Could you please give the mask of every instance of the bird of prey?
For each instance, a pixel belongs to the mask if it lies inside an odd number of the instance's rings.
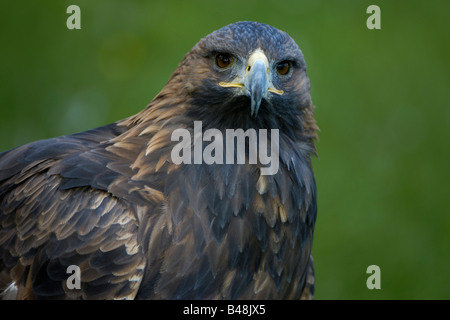
[[[0,284],[3,298],[30,299],[289,299],[312,298],[314,291],[314,270],[311,252],[317,211],[316,186],[310,157],[316,154],[315,144],[317,129],[303,54],[293,39],[286,33],[268,25],[256,22],[238,22],[216,30],[199,41],[184,57],[161,91],[144,110],[123,120],[85,132],[34,142],[0,153]],[[232,149],[221,152],[219,137],[240,129],[244,132],[245,151],[240,160],[227,157],[240,150],[237,135]],[[269,150],[279,163],[274,172],[264,173],[268,166],[259,157],[251,163],[252,150],[261,146],[262,141],[277,148]],[[204,154],[214,141],[215,149],[208,153],[218,161],[196,160],[199,152]],[[192,136],[182,143],[173,134],[179,130]],[[249,132],[265,133],[267,140],[253,139]],[[174,154],[186,156],[188,161],[174,161]],[[204,140],[198,137],[198,123]]]

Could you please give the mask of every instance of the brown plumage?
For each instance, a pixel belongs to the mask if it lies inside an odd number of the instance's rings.
[[[311,251],[316,212],[316,190],[310,157],[315,151],[316,130],[305,65],[300,49],[287,34],[267,25],[253,22],[240,22],[225,27],[205,37],[185,56],[163,89],[145,109],[136,115],[110,125],[77,134],[30,143],[0,154],[0,289],[8,287],[6,296],[21,299],[267,299],[288,299],[311,298],[314,290],[314,274]],[[193,133],[194,121],[202,121],[203,130],[214,128],[224,133],[228,129],[279,129],[279,168],[274,175],[261,175],[262,163],[250,164],[175,164],[170,155],[177,142],[170,139],[174,130],[181,128]],[[81,269],[81,289],[69,289],[67,268],[72,264]],[[253,64],[253,53],[259,51],[258,60]]]

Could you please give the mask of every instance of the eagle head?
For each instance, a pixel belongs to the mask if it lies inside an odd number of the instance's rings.
[[[262,23],[245,21],[231,24],[211,33],[199,41],[185,56],[169,81],[168,87],[176,86],[176,93],[182,92],[188,99],[190,108],[183,110],[184,114],[196,119],[202,119],[205,127],[226,128],[276,128],[281,129],[293,138],[298,138],[299,128],[303,138],[316,138],[316,126],[313,117],[313,108],[310,95],[310,81],[306,74],[306,66],[303,54],[297,44],[287,33]]]

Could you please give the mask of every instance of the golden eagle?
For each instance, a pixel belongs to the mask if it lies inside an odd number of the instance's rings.
[[[224,27],[203,38],[187,53],[162,90],[143,111],[124,120],[85,132],[34,142],[0,153],[0,283],[3,298],[32,299],[288,299],[311,298],[314,291],[314,271],[311,250],[317,210],[315,181],[310,157],[316,153],[314,142],[318,128],[315,123],[305,62],[301,50],[288,34],[268,25],[255,22],[239,22]],[[259,155],[268,153],[278,163],[272,172],[263,172],[268,166]],[[78,287],[69,284],[70,267],[78,269]],[[276,147],[262,154],[261,140]],[[192,139],[180,141],[183,136],[174,136],[174,132],[188,134]],[[230,129],[235,133],[232,142],[221,140],[229,137]],[[260,139],[264,132],[267,141]]]

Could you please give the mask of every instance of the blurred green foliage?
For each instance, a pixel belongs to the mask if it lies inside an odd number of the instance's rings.
[[[313,250],[316,268],[316,299],[450,299],[450,187],[450,133],[450,1],[444,1],[234,1],[136,1],[76,0],[70,1],[20,0],[4,2],[0,11],[0,82],[0,151],[32,141],[82,131],[122,119],[138,112],[160,91],[183,56],[200,38],[225,25],[242,20],[254,20],[270,24],[289,33],[298,43],[306,58],[318,123],[320,127],[319,158],[314,160],[318,189],[319,210]],[[381,290],[368,290],[366,268],[373,263],[381,267]],[[81,7],[81,30],[68,30],[66,9],[71,3]],[[366,7],[376,3],[381,9],[381,30],[368,30]]]

